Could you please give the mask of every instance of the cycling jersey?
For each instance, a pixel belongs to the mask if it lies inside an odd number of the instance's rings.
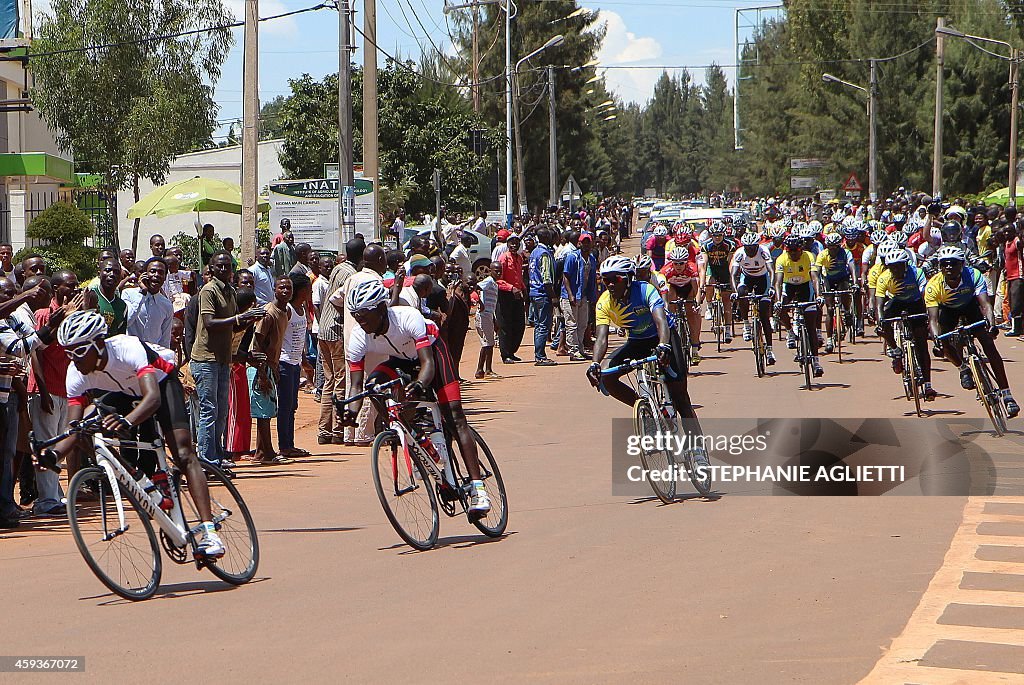
[[[802,251],[800,257],[796,260],[792,259],[788,251],[784,251],[776,260],[775,272],[783,274],[783,282],[793,285],[803,284],[811,281],[811,272],[814,267],[812,261],[811,255],[806,251]]]
[[[772,262],[771,254],[767,248],[763,245],[759,245],[757,250],[753,256],[747,254],[746,250],[742,248],[736,251],[732,260],[732,267],[740,270],[742,274],[749,276],[761,276],[769,273]]]
[[[618,302],[607,289],[598,300],[595,311],[595,324],[616,326],[628,330],[628,339],[646,339],[658,336],[653,316],[653,310],[664,309],[665,303],[655,288],[646,282],[635,281],[630,284],[625,303]]]
[[[418,349],[431,346],[438,338],[438,330],[435,323],[427,321],[416,308],[404,306],[388,307],[388,326],[386,332],[380,335],[368,334],[358,325],[354,327],[345,351],[350,370],[355,371],[363,371],[365,358],[369,355],[391,357],[413,361],[418,360]]]
[[[736,248],[734,243],[727,238],[716,244],[713,239],[702,244],[702,253],[705,255],[707,266],[715,280],[719,280],[725,282],[729,282],[729,261],[732,254]]]
[[[834,258],[829,249],[824,250],[816,257],[816,265],[819,271],[830,284],[846,280],[850,280],[854,269],[854,262],[852,254],[844,248],[839,248]]]
[[[123,334],[108,338],[104,341],[107,361],[102,369],[98,369],[87,375],[83,375],[74,364],[69,365],[65,382],[69,405],[83,406],[87,403],[86,394],[91,391],[118,392],[134,398],[141,398],[143,394],[140,379],[147,374],[154,374],[159,384],[175,370],[175,355],[172,350],[153,344],[146,345],[138,338]],[[146,351],[147,346],[153,353],[152,358]]]
[[[956,287],[952,288],[947,284],[944,276],[940,273],[932,277],[928,282],[925,289],[925,302],[928,307],[942,306],[948,308],[961,309],[976,301],[977,295],[988,295],[986,280],[977,269],[966,267],[962,270],[960,282]]]
[[[867,285],[870,292],[874,292],[877,285],[878,278],[885,268],[880,260],[874,263],[869,269],[867,275]]]
[[[869,246],[864,244],[861,240],[853,241],[853,245],[847,243],[846,248],[852,256],[854,262],[858,265],[862,263],[863,256]]]
[[[671,262],[667,262],[659,273],[666,279],[667,283],[673,286],[682,287],[687,285],[698,278],[698,270],[695,261],[688,261],[681,264]]]
[[[912,265],[908,264],[903,278],[897,281],[891,270],[887,269],[879,275],[875,290],[876,297],[887,297],[898,302],[916,302],[923,297],[922,292],[926,285],[926,280],[922,271]]]

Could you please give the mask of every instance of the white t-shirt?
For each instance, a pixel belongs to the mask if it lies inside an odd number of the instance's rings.
[[[316,308],[318,313],[326,303],[330,307],[327,301],[328,295],[329,277],[321,274],[312,285],[312,303]],[[314,316],[311,331],[315,335],[319,335],[319,323],[320,315]]]
[[[418,357],[418,349],[432,345],[437,340],[438,330],[434,323],[426,320],[415,308],[403,306],[395,306],[388,309],[389,324],[386,333],[380,336],[367,334],[360,325],[355,327],[346,346],[346,356],[351,371],[362,371],[365,357],[372,355],[379,357],[397,357],[415,361]]]
[[[66,378],[66,391],[70,402],[81,404],[81,399],[90,390],[121,392],[132,397],[143,397],[139,378],[148,373],[155,373],[158,382],[163,381],[174,368],[175,355],[173,351],[151,343],[146,343],[159,357],[150,363],[142,342],[137,338],[127,335],[118,335],[105,340],[107,355],[107,364],[103,367],[84,377],[73,363],[69,365]]]
[[[301,365],[303,360],[303,353],[307,330],[306,317],[299,313],[290,303],[288,309],[290,317],[288,325],[283,338],[280,361],[294,365]]]
[[[732,267],[739,267],[742,274],[755,277],[763,276],[769,273],[772,262],[770,253],[764,245],[759,245],[757,250],[753,256],[749,256],[744,248],[740,247],[735,253],[732,259]]]
[[[451,260],[461,267],[463,277],[467,278],[471,275],[472,265],[469,251],[466,246],[461,243],[453,249],[450,256]]]

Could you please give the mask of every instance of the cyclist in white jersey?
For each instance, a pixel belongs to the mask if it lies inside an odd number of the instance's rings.
[[[730,266],[730,277],[733,289],[732,299],[748,295],[759,295],[758,311],[765,347],[765,360],[768,365],[774,365],[775,357],[772,348],[771,306],[773,294],[771,286],[771,275],[773,268],[773,260],[768,248],[762,243],[760,234],[748,232],[741,237],[742,247],[734,253]],[[747,318],[750,300],[741,298],[738,302],[738,314],[744,322],[743,339],[749,342],[753,337],[752,326]]]
[[[81,420],[92,394],[117,393],[132,401],[138,400],[137,405],[124,416],[109,412],[103,419],[103,428],[110,433],[130,432],[154,416],[160,426],[164,440],[172,457],[185,476],[203,526],[203,538],[198,545],[198,553],[212,559],[225,555],[225,547],[214,528],[207,480],[192,441],[183,391],[174,362],[175,354],[172,350],[148,344],[133,336],[121,335],[105,338],[107,325],[103,316],[92,309],[69,314],[58,330],[58,339],[71,361],[67,371],[68,422]],[[52,463],[75,449],[80,436],[71,436],[44,453],[44,458]]]

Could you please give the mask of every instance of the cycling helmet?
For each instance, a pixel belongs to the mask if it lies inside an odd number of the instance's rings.
[[[653,261],[650,255],[646,254],[636,255],[635,262],[635,270],[645,269],[649,269],[653,268]]]
[[[944,260],[957,260],[963,262],[967,261],[965,252],[962,248],[952,245],[946,245],[939,249],[936,254],[936,259],[940,262]]]
[[[828,238],[835,236],[838,238],[843,238],[848,241],[853,242],[857,240],[861,234],[861,231],[859,227],[845,227],[838,233],[833,233],[826,237],[826,244],[828,244]]]
[[[870,237],[872,244],[880,244],[887,240],[889,234],[883,229],[876,229],[871,233]]]
[[[909,262],[910,255],[908,254],[907,250],[899,247],[889,249],[883,257],[885,264],[889,265],[897,263],[905,263]]]
[[[600,265],[599,270],[601,276],[610,275],[617,275],[632,276],[635,272],[635,264],[629,257],[622,255],[616,255],[608,258]]]
[[[941,240],[945,243],[958,243],[962,241],[963,237],[963,230],[960,222],[953,220],[948,220],[940,227]]]
[[[825,238],[825,246],[837,246],[841,244],[843,240],[844,236],[838,233],[829,233]]]
[[[843,219],[842,224],[843,227],[849,227],[854,226],[861,222],[857,217],[850,215],[852,216],[847,216]]]
[[[900,248],[905,248],[907,245],[909,237],[905,232],[901,231],[896,231],[890,235],[890,239]]]
[[[958,205],[952,205],[942,214],[947,221],[959,217],[958,221],[962,222],[966,219],[967,213],[963,207]]]
[[[892,223],[899,225],[903,225],[906,221],[906,216],[901,213],[896,213],[892,218]]]
[[[796,235],[790,235],[785,238],[784,243],[785,248],[788,249],[801,248],[802,250],[804,240],[800,237]]]
[[[368,280],[359,283],[349,291],[346,301],[346,306],[349,312],[363,311],[372,309],[389,300],[390,296],[380,280]]]
[[[814,220],[807,224],[808,227],[813,229],[816,234],[821,233],[824,227],[820,221]]]
[[[725,236],[725,229],[724,225],[720,222],[714,222],[708,230],[710,236]]]
[[[746,247],[747,246],[754,246],[759,245],[761,238],[759,234],[751,232],[747,232],[742,235],[741,240],[741,244]]]
[[[775,224],[771,229],[770,235],[774,238],[781,238],[785,235],[786,231],[786,227],[780,224]]]
[[[745,219],[738,217],[734,220],[733,224],[735,228],[738,232],[742,232],[746,230],[747,226]]]
[[[65,348],[73,347],[105,337],[108,332],[108,326],[103,316],[95,310],[82,310],[71,313],[60,325],[57,332],[58,343]]]
[[[809,225],[805,224],[799,227],[798,232],[799,236],[804,239],[810,239],[815,237],[818,233]]]
[[[663,225],[659,225],[654,229],[653,234],[655,236],[662,237],[668,235],[668,229]]]
[[[675,242],[678,244],[689,244],[693,239],[692,233],[688,230],[682,229],[677,232],[675,238]]]
[[[841,211],[837,211],[833,213],[831,218],[833,223],[838,224],[842,223],[846,217],[845,213]]]
[[[669,261],[675,263],[684,263],[689,261],[689,250],[683,247],[677,247],[672,250],[668,256]]]
[[[793,217],[787,217],[781,220],[783,225],[786,229],[792,229],[795,224]]]

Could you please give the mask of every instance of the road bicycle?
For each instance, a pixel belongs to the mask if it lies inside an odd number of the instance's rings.
[[[988,360],[978,348],[975,336],[971,332],[975,329],[988,325],[986,321],[979,321],[972,324],[959,327],[945,334],[938,336],[939,341],[953,338],[957,338],[956,344],[960,346],[963,360],[967,363],[974,381],[977,400],[981,402],[993,424],[997,436],[1003,436],[1007,431],[1007,423],[1008,415],[1003,394],[999,389]]]
[[[442,420],[437,401],[398,402],[392,390],[402,383],[402,378],[385,383],[369,385],[363,392],[338,403],[343,406],[365,398],[374,403],[380,417],[386,417],[387,427],[378,434],[373,442],[371,458],[374,486],[387,518],[403,540],[415,549],[426,550],[436,546],[439,533],[439,508],[450,518],[462,513],[486,536],[496,538],[504,534],[508,521],[507,495],[500,471],[491,450],[477,431],[470,428],[477,446],[482,480],[491,499],[492,509],[481,518],[470,516],[471,480],[461,472],[459,444]]]
[[[842,296],[851,295],[851,299],[859,292],[858,288],[844,290],[826,290],[823,294],[829,304],[829,310],[832,320],[832,333],[830,337],[833,348],[837,355],[837,361],[842,364],[842,349],[843,341],[848,337],[851,345],[855,340],[855,329],[853,316]]]
[[[797,339],[797,352],[795,360],[800,366],[804,376],[804,382],[803,389],[811,390],[813,348],[810,336],[817,335],[817,331],[810,330],[805,324],[804,317],[805,311],[818,305],[816,301],[804,302],[785,303],[777,305],[780,310],[791,310],[790,314],[792,329]]]
[[[692,350],[691,335],[687,313],[689,308],[698,306],[695,299],[676,299],[669,303],[671,307],[675,308],[675,312],[670,311],[670,324],[675,330],[680,342],[684,371],[688,374],[692,361]]]
[[[921,405],[921,391],[924,381],[923,373],[919,365],[916,353],[916,344],[913,333],[912,321],[918,319],[927,319],[927,314],[910,314],[904,312],[898,317],[883,319],[881,323],[893,323],[894,338],[902,355],[902,379],[906,400],[914,402],[916,414],[919,418],[922,414]]]
[[[670,434],[683,435],[682,426],[669,395],[666,380],[656,355],[639,360],[634,360],[603,370],[601,376],[635,372],[635,379],[631,382],[638,396],[633,408],[635,435],[653,438]],[[676,497],[676,456],[672,448],[663,441],[654,440],[654,445],[641,446],[640,459],[645,470],[667,472],[674,476],[663,480],[648,478],[651,488],[663,503],[673,503]],[[709,464],[707,453],[703,446],[697,448],[688,443],[681,453],[684,467],[692,484],[702,496],[709,497],[714,492],[710,469],[698,468],[698,461]],[[695,418],[692,422],[694,433],[702,435]],[[600,388],[604,394],[608,394],[602,384]]]
[[[716,283],[712,286],[714,289],[714,295],[708,305],[709,309],[712,313],[711,322],[711,330],[716,339],[717,348],[717,352],[721,353],[726,331],[725,314],[725,304],[723,300],[722,292],[729,289],[731,287],[724,284]]]
[[[766,339],[760,319],[760,305],[762,300],[769,299],[765,295],[757,294],[750,294],[742,296],[737,296],[736,300],[747,300],[747,324],[751,331],[751,348],[754,355],[756,376],[760,378],[766,374]]]
[[[141,601],[152,596],[158,588],[162,573],[161,547],[172,562],[182,565],[195,563],[197,570],[206,568],[223,581],[235,585],[247,583],[255,576],[260,558],[258,535],[251,514],[237,488],[218,466],[203,461],[209,486],[213,523],[226,548],[225,556],[216,559],[204,557],[197,548],[203,534],[202,523],[187,484],[176,466],[168,466],[163,441],[142,442],[105,435],[101,423],[103,417],[97,414],[71,423],[67,432],[45,441],[32,440],[33,453],[39,455],[41,451],[71,436],[91,437],[93,450],[86,458],[87,466],[73,476],[68,487],[67,506],[70,526],[76,545],[90,569],[107,588],[125,599]],[[160,488],[140,469],[124,460],[120,452],[126,449],[156,452],[158,473],[167,477],[167,489]],[[154,530],[153,521],[159,529],[159,537]],[[162,509],[170,498],[170,507]]]

